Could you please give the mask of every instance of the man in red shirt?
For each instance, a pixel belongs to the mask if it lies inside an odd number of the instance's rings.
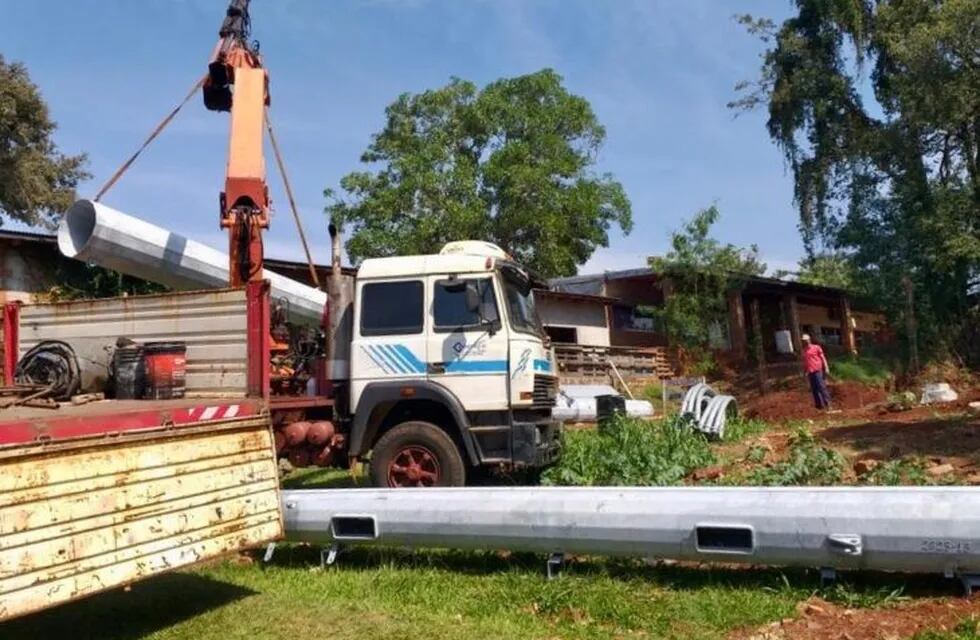
[[[801,338],[802,344],[802,359],[805,375],[809,382],[815,405],[817,409],[830,410],[830,396],[826,383],[826,378],[829,374],[829,367],[822,347],[812,342],[809,334],[803,334]]]

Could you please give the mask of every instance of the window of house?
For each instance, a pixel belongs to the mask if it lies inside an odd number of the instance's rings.
[[[488,323],[497,323],[499,319],[492,283],[488,277],[479,279],[453,280],[441,280],[435,283],[433,303],[434,326],[437,331],[455,331],[480,327]],[[470,283],[475,283],[481,295],[481,312],[472,311],[467,308],[465,287]]]
[[[821,339],[825,344],[834,345],[841,345],[841,332],[839,328],[825,327],[821,327],[820,331]]]
[[[577,329],[570,327],[545,326],[546,333],[554,343],[563,343],[574,344],[578,342],[577,333]]]
[[[370,336],[422,333],[423,328],[423,283],[419,281],[402,281],[366,284],[362,289],[361,320],[361,335]]]

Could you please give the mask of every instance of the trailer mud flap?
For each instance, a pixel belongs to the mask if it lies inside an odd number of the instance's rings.
[[[268,417],[251,418],[209,423],[204,426],[0,449],[0,621],[12,618],[280,538],[283,531],[278,491],[278,472]]]

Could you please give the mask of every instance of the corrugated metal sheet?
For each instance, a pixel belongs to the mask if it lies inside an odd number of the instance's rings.
[[[22,307],[20,318],[20,355],[42,340],[61,340],[71,344],[88,374],[86,382],[88,389],[98,388],[106,376],[112,350],[118,337],[123,336],[140,342],[177,340],[187,343],[187,392],[189,396],[245,395],[247,388],[246,320],[247,316],[246,294],[244,289],[229,289],[27,305]]]
[[[0,452],[0,621],[80,598],[157,574],[276,539],[282,536],[282,520],[278,496],[278,474],[268,418],[252,418],[223,424],[76,443],[29,447]]]

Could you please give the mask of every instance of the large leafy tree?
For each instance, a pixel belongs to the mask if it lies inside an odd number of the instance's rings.
[[[713,331],[721,331],[727,324],[727,299],[730,292],[740,289],[748,277],[762,275],[766,270],[766,265],[760,261],[758,249],[755,245],[745,248],[721,242],[712,237],[711,230],[721,214],[715,205],[697,212],[680,230],[672,232],[670,248],[664,256],[650,258],[650,267],[666,279],[668,293],[664,305],[653,311],[662,321],[671,344],[684,349],[694,368],[709,369],[713,363],[710,354]]]
[[[795,179],[795,194],[806,244],[813,254],[828,252],[846,256],[852,265],[855,284],[899,319],[906,307],[902,281],[912,282],[920,342],[936,355],[954,354],[980,361],[980,348],[970,339],[971,299],[980,283],[980,0],[795,0],[796,13],[780,25],[747,16],[742,20],[768,43],[759,81],[741,85],[745,91],[735,108],[767,107],[769,135],[783,150]]]
[[[70,156],[61,153],[51,138],[56,127],[36,85],[32,83],[25,67],[18,63],[7,63],[0,55],[0,215],[0,224],[4,216],[34,226],[52,226],[74,201],[76,185],[88,176],[83,170],[85,155]]]
[[[352,259],[436,251],[447,241],[476,238],[496,243],[520,261],[546,276],[570,275],[600,246],[607,246],[609,228],[615,224],[628,233],[632,228],[631,206],[622,186],[608,175],[597,175],[591,171],[606,133],[586,99],[569,93],[556,72],[546,69],[533,74],[498,80],[479,90],[473,83],[455,78],[444,87],[415,95],[403,94],[386,109],[387,122],[360,159],[372,169],[348,174],[341,181],[344,198],[327,189],[329,215],[346,226],[349,236],[346,247]]]

